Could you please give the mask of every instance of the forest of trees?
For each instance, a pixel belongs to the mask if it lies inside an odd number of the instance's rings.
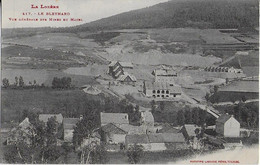
[[[74,28],[57,29],[57,31],[61,30],[78,32],[79,31],[97,30],[114,29],[124,29],[147,28],[177,28],[181,27],[210,28],[241,28],[239,29],[247,28],[252,29],[258,26],[258,17],[259,5],[257,0],[228,0],[230,1],[222,0],[184,0],[180,1],[170,1],[165,3],[161,3],[157,5],[150,7],[138,10],[128,12],[89,23],[74,27]]]

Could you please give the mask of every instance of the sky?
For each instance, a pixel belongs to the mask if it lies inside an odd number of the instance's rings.
[[[5,28],[33,27],[60,27],[73,26],[93,21],[121,13],[133,10],[151,6],[159,3],[169,1],[167,0],[2,0],[2,27]],[[48,12],[68,12],[71,14],[68,16],[47,16],[46,13]],[[48,6],[52,5],[55,6],[59,6],[59,9],[48,9],[40,8],[41,5]],[[38,18],[38,21],[23,21],[20,19],[25,19],[27,18],[34,19]],[[61,19],[62,21],[50,21],[49,18],[55,19]],[[71,17],[72,18],[83,20],[81,21],[70,21]],[[47,21],[40,21],[41,17],[47,19]],[[63,18],[67,18],[69,21],[64,21],[63,22]],[[32,5],[39,7],[37,8],[32,8]],[[31,15],[27,15],[29,11]],[[38,15],[42,13],[45,15]],[[16,18],[16,21],[13,20]]]

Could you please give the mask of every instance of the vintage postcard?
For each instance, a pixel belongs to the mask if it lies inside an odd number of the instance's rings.
[[[1,93],[0,164],[211,164],[215,165],[236,164],[259,164],[259,0],[254,0],[2,0],[1,57]]]

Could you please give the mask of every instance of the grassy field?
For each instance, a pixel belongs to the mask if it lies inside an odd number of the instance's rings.
[[[13,84],[15,80],[15,76],[20,77],[18,76],[22,76],[25,83],[26,84],[28,84],[30,80],[32,83],[35,79],[37,83],[37,84],[41,85],[43,82],[45,85],[46,86],[50,86],[52,85],[52,81],[54,77],[71,77],[72,79],[72,85],[78,87],[80,87],[87,84],[94,84],[98,83],[94,80],[93,76],[95,75],[75,75],[66,73],[60,70],[55,70],[37,69],[6,69],[2,70],[2,79],[5,78],[6,78],[9,80],[10,84]]]
[[[33,90],[33,89],[22,90],[2,89],[1,96],[1,123],[18,122],[22,120],[22,114],[23,110],[25,110],[42,113],[62,113],[64,110],[77,111],[78,108],[82,108],[83,103],[93,100],[102,100],[104,97],[97,95],[99,96],[90,95],[85,93],[81,90],[64,90],[42,89]]]

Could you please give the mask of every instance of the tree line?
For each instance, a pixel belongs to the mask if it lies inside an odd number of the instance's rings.
[[[21,76],[18,78],[16,75],[14,83],[12,85],[9,81],[9,79],[5,78],[3,78],[2,83],[2,87],[5,88],[9,88],[13,89],[22,88],[26,89],[35,88],[48,88],[48,86],[47,86],[43,83],[40,85],[38,84],[36,80],[30,81],[29,81],[27,85],[24,81],[24,78]],[[55,89],[69,89],[73,87],[72,85],[72,81],[71,77],[61,77],[63,78],[54,77],[52,81],[52,88]]]

